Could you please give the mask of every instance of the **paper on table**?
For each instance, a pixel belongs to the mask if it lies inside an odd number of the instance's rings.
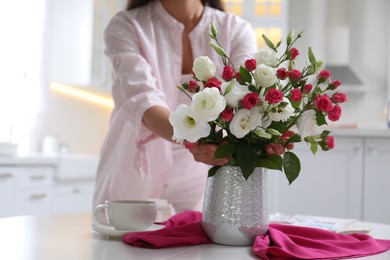
[[[297,226],[301,226],[319,228],[340,233],[348,233],[359,232],[368,233],[371,229],[365,227],[353,226],[352,224],[356,222],[356,219],[347,219],[339,218],[325,217],[305,215],[287,215],[279,213],[270,215],[270,222],[274,223],[289,224]]]

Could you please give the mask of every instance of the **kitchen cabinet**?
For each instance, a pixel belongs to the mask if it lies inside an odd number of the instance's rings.
[[[93,156],[69,155],[62,158],[23,158],[19,157],[11,158],[0,158],[0,217],[6,217],[18,215],[33,215],[57,213],[90,211],[92,207],[92,199],[94,188],[94,173],[96,169],[98,158]]]
[[[364,221],[377,222],[390,224],[390,195],[389,191],[390,179],[390,138],[385,140],[381,138],[369,138],[365,140],[365,161],[364,168],[365,172],[364,191]]]
[[[317,215],[342,218],[353,218],[361,220],[385,223],[390,224],[390,213],[388,189],[390,182],[390,134],[386,133],[381,136],[377,136],[373,134],[339,134],[335,133],[336,146],[334,150],[326,152],[319,151],[317,155],[312,155],[309,148],[303,143],[298,145],[294,151],[301,160],[301,174],[293,184],[289,185],[284,175],[273,171],[269,172],[269,202],[271,212],[278,212],[286,214],[296,214]]]

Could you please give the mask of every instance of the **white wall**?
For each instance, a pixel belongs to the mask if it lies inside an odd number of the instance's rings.
[[[327,35],[327,26],[332,25],[345,23],[350,29],[350,42],[349,46],[350,52],[349,56],[350,60],[350,65],[369,88],[368,92],[361,94],[349,94],[347,103],[343,104],[343,115],[338,125],[344,124],[347,125],[356,123],[359,128],[378,128],[385,129],[387,125],[384,111],[387,103],[388,81],[388,71],[389,56],[388,52],[389,40],[389,21],[387,17],[389,15],[388,0],[318,0],[314,1],[310,0],[293,0],[290,4],[290,10],[289,17],[290,27],[298,31],[302,29],[305,30],[304,37],[297,46],[305,52],[308,45],[313,46],[316,56],[326,61],[327,59],[327,52],[325,44]]]

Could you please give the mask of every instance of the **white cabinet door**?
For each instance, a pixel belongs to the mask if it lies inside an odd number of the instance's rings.
[[[12,216],[14,213],[14,193],[16,182],[16,177],[14,172],[12,168],[4,167],[0,167],[0,217],[5,217]]]
[[[365,157],[366,159],[364,168],[365,170],[365,178],[364,187],[365,191],[364,202],[364,220],[367,221],[385,223],[390,224],[390,188],[389,190],[390,182],[390,139],[376,138],[367,138],[365,148]]]
[[[275,190],[270,191],[271,196],[270,203],[276,203],[276,205],[270,205],[271,212],[280,212],[286,214],[302,214],[346,218],[362,218],[362,202],[363,193],[362,189],[363,167],[363,138],[342,138],[340,137],[336,139],[336,145],[335,149],[327,152],[320,151],[314,156],[305,142],[299,145],[293,150],[301,160],[301,173],[296,181],[289,186],[285,175],[272,172],[269,182],[274,183],[270,188]]]
[[[74,212],[82,212],[91,211],[92,207],[92,199],[94,187],[94,183],[93,180],[82,180],[78,181],[74,181],[66,183],[58,183],[54,186],[51,201],[51,212],[55,213]]]

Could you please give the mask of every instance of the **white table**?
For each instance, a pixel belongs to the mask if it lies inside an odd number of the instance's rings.
[[[116,239],[108,239],[98,234],[91,230],[91,215],[88,213],[78,213],[76,214],[63,214],[43,216],[25,216],[6,218],[0,218],[0,259],[9,260],[26,260],[24,259],[33,260],[82,260],[103,260],[140,259],[155,260],[168,259],[172,260],[193,259],[211,259],[215,260],[242,259],[260,259],[252,254],[251,247],[233,246],[225,246],[213,244],[161,249],[152,249],[138,248],[127,245]],[[390,239],[390,225],[360,222],[359,225],[363,224],[372,228],[371,235],[377,238]],[[384,260],[390,260],[390,250],[384,253],[359,259]]]

